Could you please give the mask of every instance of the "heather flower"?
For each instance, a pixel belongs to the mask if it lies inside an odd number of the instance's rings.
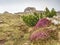
[[[52,39],[57,40],[58,38],[58,34],[56,30],[54,30],[43,28],[45,29],[35,30],[35,31],[31,33],[30,38],[31,41],[36,40],[44,40],[52,38]]]
[[[43,40],[48,39],[50,36],[48,32],[43,30],[37,30],[33,32],[30,37],[30,40],[40,40],[38,39]]]
[[[37,23],[34,28],[44,27],[49,26],[49,24],[52,22],[46,18],[41,18],[43,19],[40,19]]]

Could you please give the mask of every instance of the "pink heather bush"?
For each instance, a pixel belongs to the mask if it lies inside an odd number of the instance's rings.
[[[43,31],[41,31],[37,30],[35,31],[31,34],[30,38],[31,42],[33,40],[40,40],[38,39],[43,40],[44,40],[50,37],[49,33],[48,32],[48,31],[41,30]]]
[[[37,23],[34,28],[44,27],[49,26],[49,25],[51,22],[51,21],[45,18],[41,19],[37,22]]]

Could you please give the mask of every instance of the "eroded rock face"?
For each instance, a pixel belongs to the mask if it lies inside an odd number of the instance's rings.
[[[26,12],[33,12],[37,10],[33,7],[28,7],[23,11]]]

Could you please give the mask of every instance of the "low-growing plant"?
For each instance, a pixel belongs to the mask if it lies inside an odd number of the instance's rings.
[[[40,19],[37,23],[34,28],[39,28],[49,26],[51,23],[51,21],[46,18],[41,18],[43,19]]]
[[[39,19],[39,17],[34,15],[30,15],[26,16],[22,16],[23,21],[27,24],[25,25],[31,26],[35,26]]]
[[[44,14],[45,16],[50,18],[54,16],[56,16],[56,12],[54,8],[52,8],[51,12],[46,6]]]
[[[58,32],[55,30],[50,29],[46,28],[40,28],[36,30],[31,33],[30,38],[30,39],[32,42],[40,40],[40,41],[44,40],[42,41],[54,40],[58,40]]]
[[[36,41],[39,40],[47,40],[50,36],[48,32],[44,30],[37,30],[35,31],[31,34],[30,39],[31,41],[36,40]]]

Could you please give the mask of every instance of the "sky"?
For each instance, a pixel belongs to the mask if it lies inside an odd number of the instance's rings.
[[[10,12],[10,13],[23,12],[26,7],[34,7],[38,10],[44,10],[45,8],[46,7],[47,7],[51,10],[53,7],[56,11],[60,11],[60,0],[0,0],[0,13],[2,13],[6,11]]]

